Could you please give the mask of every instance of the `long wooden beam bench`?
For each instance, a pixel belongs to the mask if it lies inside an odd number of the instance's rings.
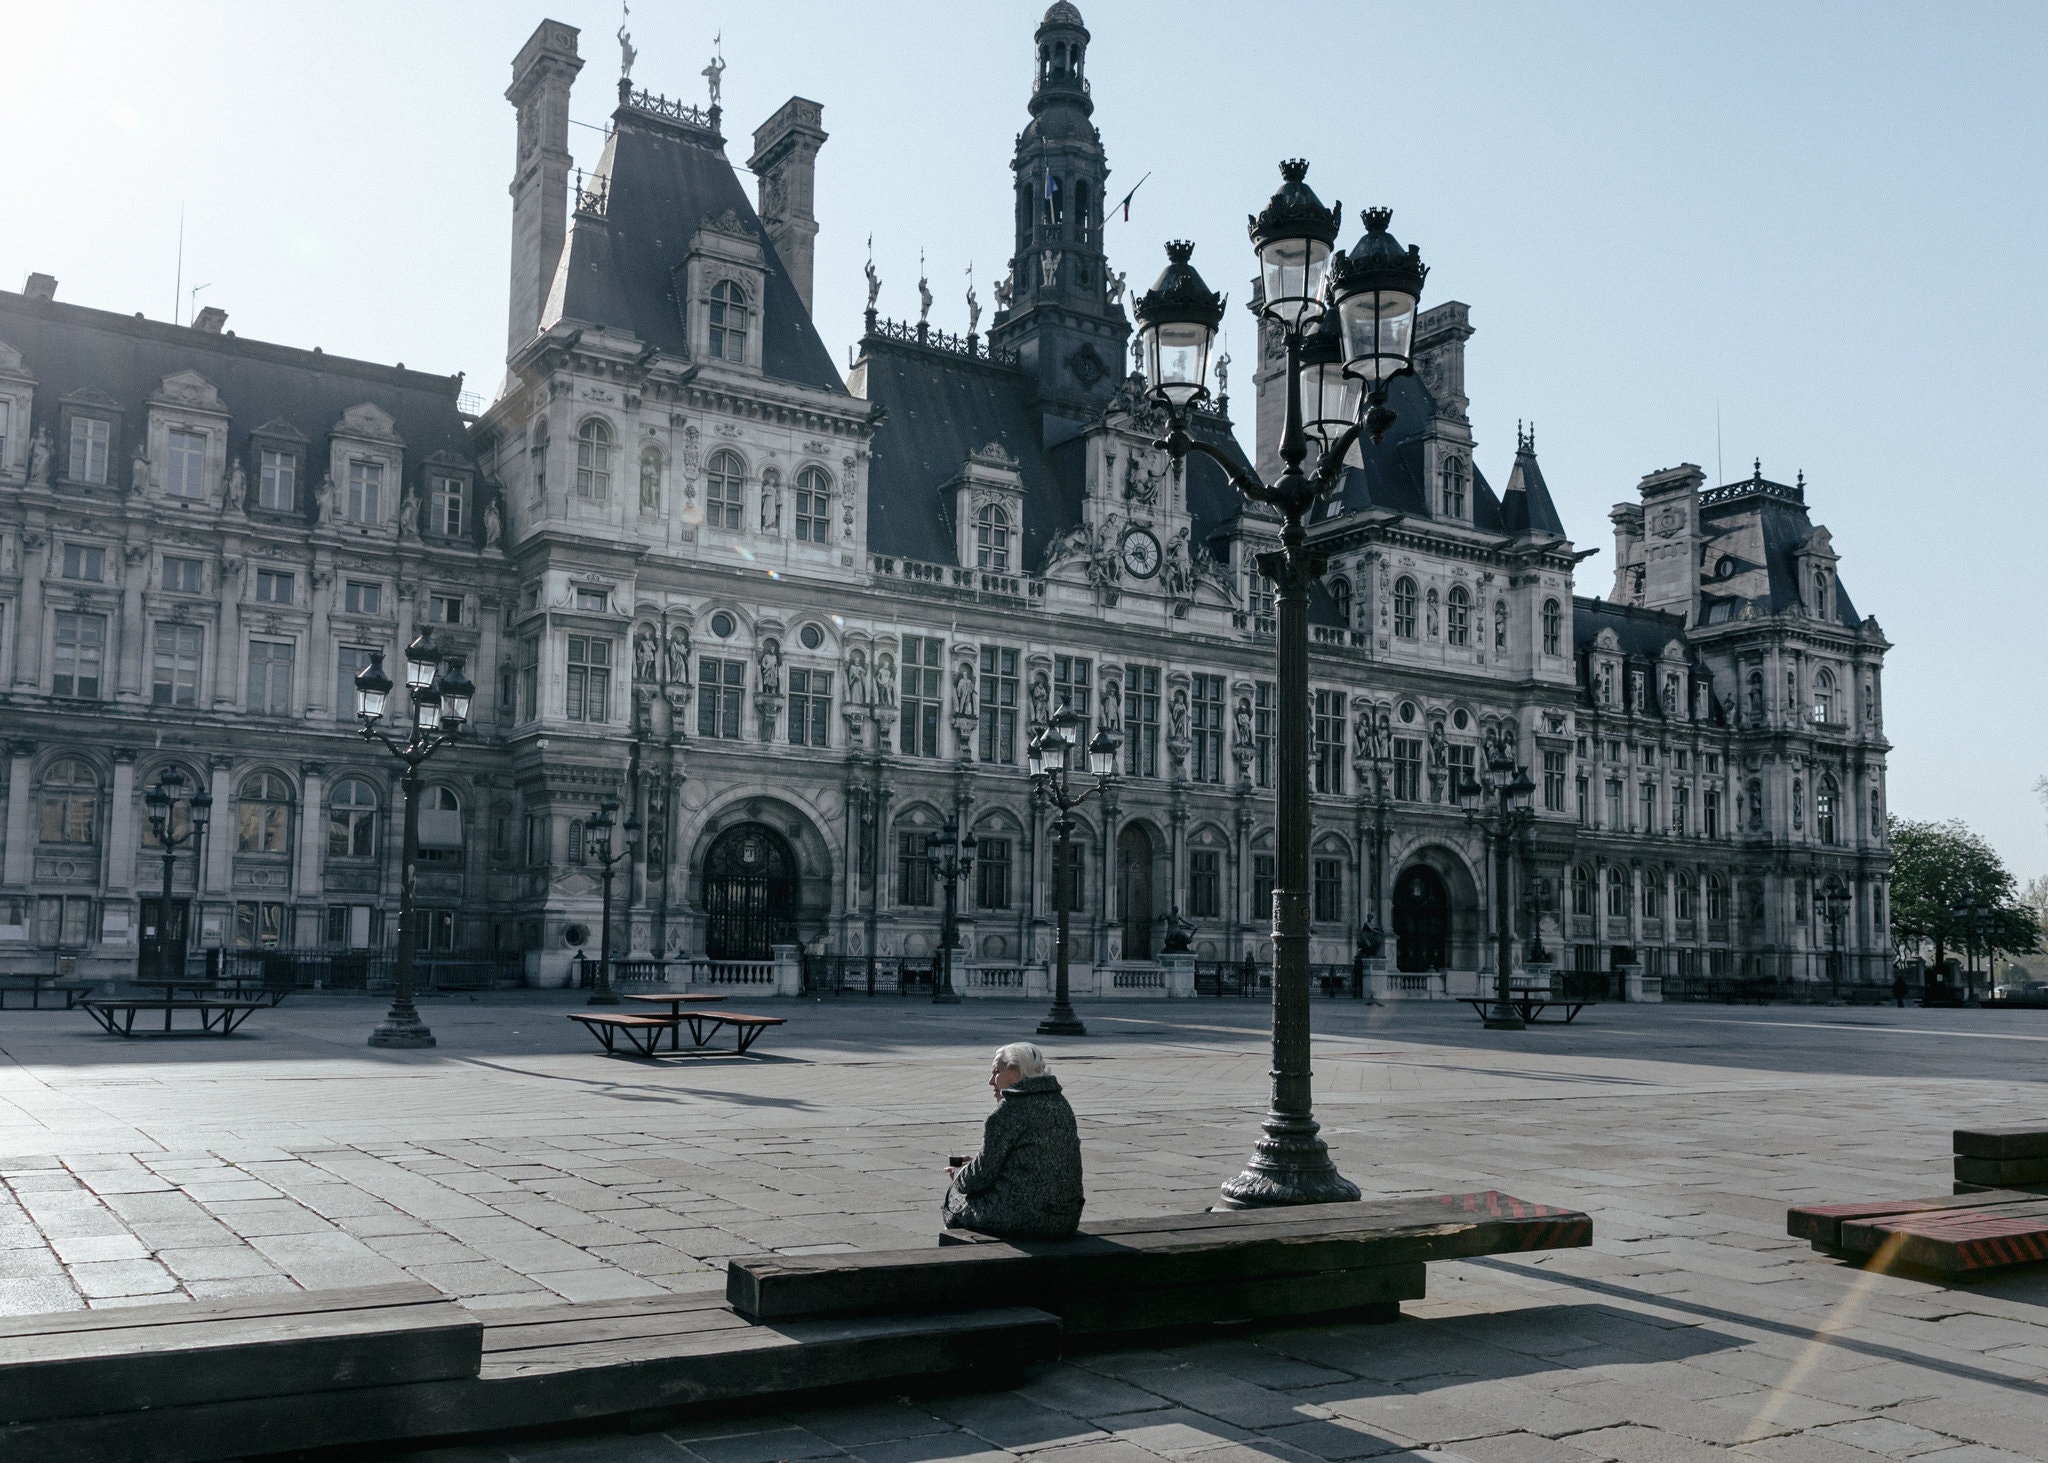
[[[671,1036],[670,1050],[680,1051],[680,1030],[687,1023],[696,1048],[704,1048],[721,1028],[731,1027],[736,1034],[736,1054],[745,1054],[765,1030],[786,1023],[787,1018],[714,1010],[677,1010],[661,1015],[634,1013],[570,1012],[567,1018],[580,1023],[598,1038],[607,1054],[622,1055],[616,1044],[622,1038],[628,1043],[629,1053],[651,1059],[657,1055],[664,1032]]]
[[[2037,1189],[2048,1194],[2048,1126],[2035,1125],[1953,1130],[1952,1136],[1955,1191],[1961,1193],[1983,1188],[2012,1189]]]
[[[976,1305],[1032,1304],[1059,1316],[1064,1336],[1103,1339],[1195,1324],[1353,1314],[1393,1320],[1401,1301],[1423,1298],[1429,1261],[1590,1245],[1592,1225],[1587,1215],[1488,1192],[1413,1199],[1187,1215],[1092,1224],[1067,1242],[1007,1241],[958,1233],[937,1248],[734,1260],[728,1267],[727,1298],[737,1313],[764,1323],[829,1316],[954,1310]]]
[[[674,1018],[634,1013],[570,1012],[568,1018],[582,1025],[598,1039],[607,1055],[620,1055],[616,1043],[623,1037],[631,1052],[650,1059],[658,1052],[663,1034],[674,1033],[678,1026]]]
[[[195,998],[95,998],[84,1001],[81,1007],[110,1034],[122,1036],[183,1034],[229,1036],[254,1012],[265,1008],[271,1003],[224,997]],[[136,1029],[137,1016],[143,1013],[162,1013],[161,1030],[146,1024],[139,1033]],[[173,1016],[180,1011],[197,1015],[198,1028],[174,1026]]]
[[[1919,1199],[1877,1200],[1789,1208],[1788,1234],[1808,1240],[1815,1250],[1877,1269],[1917,1269],[1952,1278],[1971,1278],[2012,1266],[2048,1260],[2048,1128],[2017,1126],[1953,1131],[1955,1193]]]

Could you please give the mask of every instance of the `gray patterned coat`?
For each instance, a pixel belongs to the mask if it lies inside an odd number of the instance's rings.
[[[1005,1091],[986,1122],[982,1150],[956,1174],[942,1206],[946,1225],[1014,1238],[1055,1239],[1070,1238],[1077,1228],[1084,1202],[1081,1153],[1075,1116],[1055,1077],[1048,1074],[1020,1080]]]

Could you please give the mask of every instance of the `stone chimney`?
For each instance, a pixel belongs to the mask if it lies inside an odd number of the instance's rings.
[[[1705,481],[1702,469],[1688,462],[1647,475],[1640,481],[1643,582],[1641,601],[1646,607],[1682,614],[1691,625],[1698,622],[1701,559],[1700,544],[1699,492]]]
[[[747,165],[757,176],[758,210],[764,229],[807,312],[812,308],[814,239],[819,228],[814,213],[815,157],[828,136],[821,128],[821,104],[794,96],[754,132],[755,150]]]
[[[55,277],[44,273],[30,273],[23,288],[23,294],[27,299],[40,302],[49,302],[53,300],[57,289],[57,281]]]
[[[190,323],[192,329],[198,332],[217,335],[221,334],[227,317],[227,310],[217,306],[208,306],[201,308]]]
[[[1414,328],[1413,364],[1416,371],[1428,387],[1442,414],[1460,422],[1466,418],[1469,403],[1465,390],[1465,343],[1474,333],[1469,321],[1470,307],[1463,302],[1451,301],[1419,313]]]
[[[515,352],[535,336],[557,266],[566,234],[568,173],[572,163],[567,134],[570,87],[582,64],[577,51],[578,28],[544,19],[513,60],[514,78],[505,95],[517,114],[516,165],[510,191],[514,204],[507,353]]]

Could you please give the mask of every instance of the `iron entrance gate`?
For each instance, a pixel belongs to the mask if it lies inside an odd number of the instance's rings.
[[[799,895],[797,862],[787,843],[774,831],[759,824],[744,824],[720,834],[706,855],[701,894],[706,917],[705,955],[714,960],[767,960],[773,945],[796,943],[795,918]]]

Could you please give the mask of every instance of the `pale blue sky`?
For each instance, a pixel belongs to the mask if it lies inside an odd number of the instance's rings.
[[[1504,481],[1517,417],[1535,420],[1547,478],[1580,547],[1611,545],[1606,513],[1645,472],[1687,459],[1732,480],[1758,455],[1774,478],[1806,471],[1813,514],[1832,529],[1847,588],[1893,639],[1886,699],[1895,812],[1964,819],[1994,840],[2021,879],[2048,871],[2048,817],[2031,791],[2044,757],[2041,410],[2048,324],[2041,281],[2048,10],[2039,4],[1087,4],[1091,77],[1116,195],[1152,171],[1111,251],[1136,284],[1156,274],[1165,237],[1191,237],[1209,282],[1242,300],[1251,264],[1242,221],[1271,192],[1277,158],[1304,154],[1323,197],[1395,208],[1394,231],[1432,264],[1429,300],[1464,299],[1474,311],[1468,380],[1482,468]],[[496,381],[503,354],[511,157],[508,60],[544,14],[582,27],[586,63],[572,115],[602,125],[617,74],[617,3],[6,4],[0,284],[55,273],[63,300],[166,319],[173,312],[179,209],[185,207],[184,278],[242,334]],[[858,332],[865,241],[872,231],[885,312],[914,312],[918,250],[927,252],[938,325],[964,329],[964,270],[973,261],[982,299],[1009,252],[1008,156],[1025,114],[1035,4],[641,3],[632,15],[640,84],[699,101],[713,33],[723,31],[728,151],[744,162],[752,128],[793,92],[822,102],[830,139],[819,160],[818,320],[839,361]],[[1581,593],[1608,592],[1611,549],[1582,566]],[[595,159],[601,133],[576,127],[578,161]]]

